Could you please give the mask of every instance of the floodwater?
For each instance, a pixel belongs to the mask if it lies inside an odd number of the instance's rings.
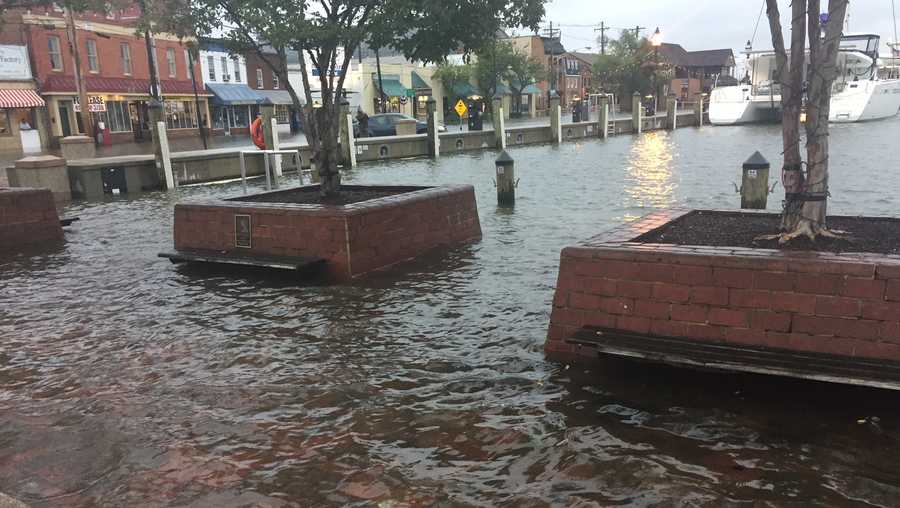
[[[171,247],[172,205],[185,199],[239,194],[239,182],[70,205],[64,214],[79,216],[60,248],[0,258],[0,490],[37,506],[704,506],[896,506],[900,500],[900,394],[798,381],[683,371],[612,360],[588,367],[546,361],[543,350],[560,248],[663,206],[736,208],[740,163],[758,149],[778,167],[780,138],[777,127],[700,128],[511,150],[520,180],[515,209],[496,208],[492,152],[363,166],[345,175],[346,182],[419,184],[474,183],[485,237],[481,242],[425,257],[341,287],[294,283],[279,275],[175,267],[155,254]],[[832,127],[832,213],[897,214],[900,176],[895,162],[900,119]],[[777,211],[782,190],[777,188],[769,207]]]

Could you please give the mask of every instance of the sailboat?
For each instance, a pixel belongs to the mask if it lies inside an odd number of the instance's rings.
[[[879,71],[881,62],[879,55],[880,36],[876,34],[862,33],[842,35],[837,63],[839,74],[833,85],[829,122],[855,122],[881,119],[895,116],[900,110],[900,80]],[[712,90],[709,111],[710,124],[727,125],[772,121],[780,116],[781,103],[780,86],[777,80],[776,57],[773,51],[748,52],[750,67],[748,82],[733,86],[716,87]]]

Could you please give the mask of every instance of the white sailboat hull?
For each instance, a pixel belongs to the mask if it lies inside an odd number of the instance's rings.
[[[780,96],[764,97],[755,97],[751,95],[751,87],[747,85],[714,88],[712,92],[709,107],[709,119],[711,124],[718,125],[732,125],[767,122],[774,120],[780,107]]]
[[[832,97],[829,119],[830,122],[845,123],[875,120],[892,117],[896,115],[900,109],[900,80],[867,81],[849,83],[845,89]]]

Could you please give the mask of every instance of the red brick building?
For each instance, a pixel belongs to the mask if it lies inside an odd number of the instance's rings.
[[[275,113],[279,124],[287,124],[291,123],[292,108],[293,102],[286,88],[286,84],[281,82],[276,74],[272,69],[254,50],[243,55],[246,59],[247,81],[248,86],[270,100],[275,104]],[[273,50],[264,52],[266,59],[278,66],[284,65],[282,60],[277,53]]]
[[[76,37],[94,125],[105,127],[107,143],[150,139],[147,105],[150,98],[150,81],[147,49],[143,38],[135,35],[134,24],[139,15],[137,7],[109,14],[89,13],[76,15]],[[47,103],[50,135],[54,139],[84,131],[77,111],[81,111],[77,98],[73,56],[66,30],[63,10],[53,6],[9,13],[3,31],[3,40],[18,40],[27,45],[38,89]],[[207,94],[203,85],[199,64],[193,65],[200,99],[199,116],[187,60],[186,48],[175,37],[159,33],[155,37],[157,64],[170,137],[198,136],[198,121],[208,119]]]

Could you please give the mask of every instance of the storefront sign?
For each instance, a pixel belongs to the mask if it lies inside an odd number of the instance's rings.
[[[96,96],[88,96],[89,104],[89,112],[93,113],[106,112],[107,110],[105,101],[104,97]],[[81,108],[79,98],[75,96],[74,101],[74,112],[81,112]]]
[[[28,80],[32,78],[30,67],[27,54],[27,50],[25,46],[8,45],[0,45],[0,80]]]

